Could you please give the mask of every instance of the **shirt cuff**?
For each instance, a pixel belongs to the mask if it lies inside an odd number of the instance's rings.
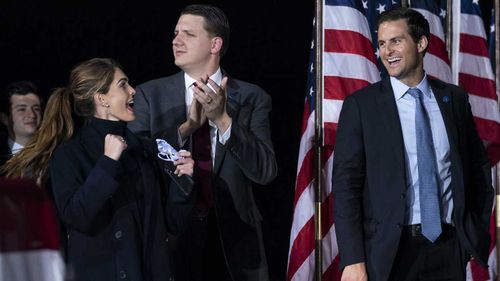
[[[179,128],[177,130],[177,136],[178,144],[179,146],[177,147],[181,148],[184,147],[185,143],[187,142],[188,138],[184,139],[184,140],[182,139],[181,134]]]
[[[220,131],[217,129],[218,138],[220,143],[223,145],[228,141],[231,135],[232,120],[230,124],[228,127],[224,133],[225,134],[220,135]]]

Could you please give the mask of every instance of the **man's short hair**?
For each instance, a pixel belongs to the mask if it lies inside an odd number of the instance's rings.
[[[29,81],[18,81],[8,85],[5,90],[0,97],[0,112],[6,114],[8,117],[11,113],[11,97],[14,95],[26,95],[32,93],[39,97],[41,103],[42,103],[42,99],[38,93],[38,89],[36,85]]]
[[[416,44],[423,35],[430,41],[430,30],[429,23],[422,14],[413,9],[405,8],[401,7],[401,8],[392,9],[384,12],[379,15],[377,19],[377,30],[382,23],[390,21],[396,21],[402,19],[406,20],[408,27],[408,31]]]
[[[229,46],[229,39],[230,31],[229,22],[226,15],[222,10],[217,7],[211,5],[201,4],[192,4],[194,5],[189,5],[182,10],[181,16],[187,14],[192,15],[199,16],[203,17],[205,22],[204,27],[207,32],[213,36],[221,37],[223,41],[221,52],[221,57],[226,53]]]

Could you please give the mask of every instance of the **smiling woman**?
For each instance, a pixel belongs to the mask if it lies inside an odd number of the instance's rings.
[[[115,68],[113,80],[109,88],[109,92],[104,94],[100,93],[93,96],[97,105],[95,114],[98,118],[116,121],[122,121],[129,122],[135,119],[133,108],[133,99],[136,91],[128,84],[128,79],[120,68]]]
[[[50,97],[46,110],[46,118],[42,121],[41,129],[22,152],[22,158],[13,158],[22,176],[37,179],[39,183],[51,183],[54,199],[60,219],[66,228],[62,236],[67,238],[67,261],[74,270],[76,280],[115,280],[119,278],[135,280],[170,280],[170,257],[167,233],[174,236],[182,230],[192,207],[192,196],[183,192],[192,188],[178,185],[162,179],[154,159],[147,148],[149,140],[140,140],[127,129],[126,122],[134,120],[133,100],[135,91],[128,83],[128,79],[117,63],[110,59],[92,59],[79,64],[72,70],[68,87],[56,89]],[[176,175],[192,176],[194,163],[189,152],[183,151],[179,160],[175,161]],[[85,124],[74,133],[76,116],[84,118]]]
[[[76,280],[115,280],[119,278],[135,280],[168,280],[171,274],[167,233],[175,235],[181,231],[192,206],[192,195],[182,193],[182,188],[166,182],[160,184],[160,176],[153,157],[146,148],[148,141],[141,141],[127,129],[126,122],[134,120],[133,99],[136,91],[128,84],[128,79],[117,63],[110,59],[91,59],[80,64],[71,71],[69,87],[56,90],[55,95],[72,102],[77,115],[85,118],[85,124],[71,140],[59,146],[53,154],[50,165],[53,194],[60,218],[67,229],[68,245],[68,262],[74,267]],[[194,163],[189,152],[181,152],[182,159],[175,162],[177,175],[192,176]],[[61,123],[72,122],[68,109]],[[71,103],[66,102],[66,110]]]

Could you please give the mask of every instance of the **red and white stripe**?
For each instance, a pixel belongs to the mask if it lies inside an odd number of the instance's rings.
[[[452,77],[450,63],[447,50],[446,51],[445,36],[439,16],[426,9],[421,9],[413,8],[422,14],[428,20],[430,27],[430,34],[429,46],[426,54],[424,57],[424,69],[429,76],[439,79],[445,82],[452,83]]]
[[[0,274],[0,280],[11,281],[63,281],[65,266],[59,248],[59,229],[52,203],[46,193],[33,182],[25,180],[9,180],[0,178]]]
[[[481,138],[488,143],[487,150],[492,164],[496,164],[500,159],[500,114],[498,106],[498,98],[496,92],[495,76],[492,69],[489,57],[487,41],[482,19],[477,15],[465,14],[461,14],[460,21],[460,41],[458,61],[458,77],[459,85],[469,92],[469,100],[474,117],[478,132]]]
[[[338,119],[344,98],[356,90],[380,80],[379,72],[376,65],[376,60],[372,46],[369,26],[365,16],[356,9],[344,6],[334,6],[324,5],[324,36],[323,73],[324,81],[323,116],[324,140],[322,165],[324,200],[322,204],[322,260],[323,280],[340,280],[340,274],[338,270],[338,254],[333,217],[333,200],[331,190],[331,182],[333,159],[333,147]],[[287,281],[313,281],[315,267],[314,202],[313,172],[314,162],[313,148],[315,129],[314,119],[315,111],[310,112],[306,103],[303,119],[303,128],[299,154],[295,193],[293,221],[290,239],[290,247],[288,263]]]
[[[486,143],[488,155],[492,164],[496,164],[500,158],[500,115],[498,105],[498,98],[496,93],[495,76],[492,69],[488,52],[488,46],[482,18],[476,14],[471,14],[461,13],[460,16],[455,19],[459,21],[454,26],[459,28],[459,45],[455,48],[458,52],[457,59],[458,59],[457,66],[458,84],[469,93],[469,101],[479,135]],[[470,262],[467,267],[467,280],[473,281],[496,280],[497,273],[496,268],[497,261],[496,258],[495,209],[496,201],[495,203],[490,221],[490,235],[492,239],[490,245],[490,253],[488,261],[489,269],[485,269],[474,262]],[[496,169],[492,169],[493,183],[496,183]]]

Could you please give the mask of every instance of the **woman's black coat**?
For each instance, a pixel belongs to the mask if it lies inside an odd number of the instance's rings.
[[[173,274],[171,268],[170,241],[181,232],[190,215],[193,204],[192,195],[185,195],[176,184],[160,184],[158,169],[153,166],[155,160],[134,135],[125,128],[124,137],[128,145],[118,162],[104,156],[104,135],[96,129],[95,124],[104,120],[92,119],[91,123],[84,126],[72,140],[58,147],[51,160],[51,177],[55,201],[60,216],[68,230],[68,248],[69,270],[74,272],[76,281],[85,280],[97,281],[102,280],[169,280]]]

